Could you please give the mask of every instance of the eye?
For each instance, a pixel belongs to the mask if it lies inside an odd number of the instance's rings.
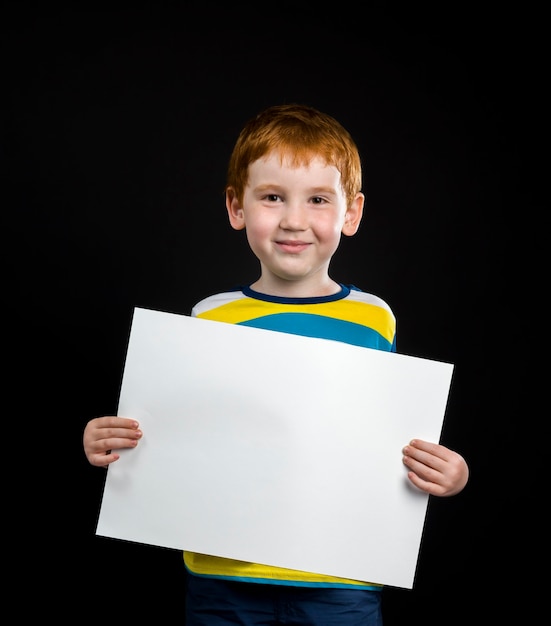
[[[266,200],[270,202],[277,202],[280,198],[280,196],[276,194],[267,194],[265,197]]]
[[[315,196],[311,198],[311,202],[314,204],[321,204],[325,202],[325,199],[319,196]]]

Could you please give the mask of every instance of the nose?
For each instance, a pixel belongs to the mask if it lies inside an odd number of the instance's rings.
[[[287,202],[285,206],[282,216],[281,215],[280,227],[285,230],[305,230],[307,227],[307,211],[299,202]]]

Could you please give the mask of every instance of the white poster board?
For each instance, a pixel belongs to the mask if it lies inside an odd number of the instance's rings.
[[[136,449],[121,451],[121,459],[109,466],[96,533],[102,536],[402,587],[412,589],[429,496],[410,486],[402,460],[402,447],[414,437],[439,442],[453,371],[451,364],[306,337],[193,318],[188,316],[135,308],[122,383],[118,415],[137,419],[145,435]]]

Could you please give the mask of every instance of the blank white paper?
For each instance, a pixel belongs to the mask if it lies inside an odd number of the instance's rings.
[[[440,439],[453,370],[451,364],[330,341],[194,318],[136,307],[132,323],[117,414],[139,420],[144,436],[136,449],[121,451],[121,458],[108,469],[96,533],[101,536],[373,582],[409,589],[413,585],[429,496],[410,486],[402,460],[402,447],[414,437],[436,442]]]

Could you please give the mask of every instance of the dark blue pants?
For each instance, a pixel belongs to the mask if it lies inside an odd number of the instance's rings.
[[[355,589],[314,588],[252,583],[243,583],[199,577],[187,574],[186,614],[186,626],[225,626],[229,625],[256,626],[298,625],[303,626],[382,626],[381,601],[381,592]]]

